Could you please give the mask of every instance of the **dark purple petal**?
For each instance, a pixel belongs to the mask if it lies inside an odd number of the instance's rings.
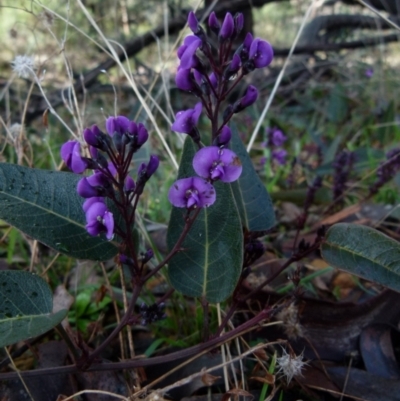
[[[91,206],[95,203],[105,203],[103,197],[93,197],[88,199],[84,202],[82,207],[85,213],[86,213]]]
[[[88,177],[85,178],[87,178],[87,182],[93,187],[106,187],[110,185],[108,178],[102,173],[100,172],[96,172],[96,173]]]
[[[96,160],[99,154],[98,149],[92,146],[89,146],[89,151],[92,158]]]
[[[61,157],[64,161],[68,168],[75,173],[78,174],[82,173],[86,168],[87,164],[82,158],[80,154],[80,143],[77,141],[69,141],[62,145],[60,152]]]
[[[125,192],[130,193],[128,192],[133,192],[135,189],[136,185],[133,179],[129,176],[127,176],[125,180],[124,187]]]
[[[231,13],[228,12],[225,16],[224,20],[221,27],[219,34],[221,39],[225,39],[224,40],[232,38],[232,37],[234,33],[234,20],[231,14]]]
[[[193,167],[196,173],[200,176],[209,179],[216,180],[218,179],[224,182],[232,182],[238,179],[242,171],[242,165],[240,160],[234,152],[228,149],[221,149],[216,146],[211,146],[209,147],[205,147],[199,150],[195,155],[193,161]]]
[[[202,103],[200,102],[195,105],[194,109],[190,109],[183,111],[178,112],[176,115],[176,119],[171,128],[174,132],[190,134],[197,123],[202,110]]]
[[[196,51],[200,46],[202,42],[200,39],[194,36],[195,40],[191,40],[191,42],[187,47],[183,53],[181,57],[181,61],[180,68],[185,69],[195,68],[199,63],[199,61],[196,55]]]
[[[233,79],[235,78],[237,73],[241,67],[242,64],[239,55],[235,54],[234,55],[231,62],[224,72],[224,78],[227,80]]]
[[[94,187],[88,182],[88,178],[84,177],[78,182],[77,187],[77,192],[80,196],[84,198],[88,198],[97,197],[103,194],[103,191],[99,190],[98,188]]]
[[[139,122],[138,127],[137,140],[137,144],[139,147],[143,145],[148,139],[149,135],[147,130],[143,124]]]
[[[98,136],[92,129],[86,128],[84,131],[83,135],[86,142],[87,143],[92,146],[96,148],[99,146],[99,140]]]
[[[128,134],[132,136],[136,136],[138,132],[138,128],[137,124],[133,121],[130,121],[128,127],[128,131],[127,129]]]
[[[180,46],[177,50],[177,55],[178,59],[181,59],[183,55],[187,48],[187,45],[184,45],[184,44]]]
[[[216,199],[216,195],[214,187],[210,183],[203,179],[198,177],[191,177],[178,180],[171,187],[168,194],[168,198],[172,205],[176,207],[192,208],[207,207],[213,204]]]
[[[103,220],[102,222],[105,227],[106,231],[106,237],[109,241],[110,240],[113,238],[114,230],[114,221],[112,212],[106,211],[103,216]]]
[[[240,57],[236,54],[235,53],[231,62],[230,67],[231,72],[236,72],[240,69],[241,65],[241,61]]]
[[[209,76],[210,81],[212,86],[215,88],[217,88],[218,84],[218,81],[216,76],[214,72],[212,72]]]
[[[256,68],[262,68],[268,66],[272,62],[273,56],[273,49],[271,45],[266,41],[259,38],[255,38],[252,42],[249,53],[249,58],[253,61]]]
[[[114,178],[117,174],[117,169],[113,162],[109,161],[111,162],[108,162],[107,168],[110,173]]]
[[[204,78],[203,74],[198,71],[199,70],[193,69],[193,75],[197,84],[200,86],[203,84]]]
[[[180,68],[182,69],[179,69],[176,75],[175,80],[177,87],[182,90],[188,91],[192,91],[196,88],[195,87],[192,76],[191,75],[191,71],[190,69],[186,69]]]

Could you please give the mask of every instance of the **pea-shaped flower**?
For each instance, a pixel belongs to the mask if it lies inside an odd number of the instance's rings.
[[[202,110],[202,102],[198,102],[193,109],[183,110],[185,111],[179,111],[176,115],[176,121],[172,124],[171,129],[176,132],[190,134],[197,124]]]
[[[69,141],[62,145],[60,152],[61,156],[68,168],[75,173],[78,174],[82,173],[87,167],[87,163],[82,158],[80,152],[80,143],[77,141]]]
[[[269,42],[259,38],[255,38],[252,42],[250,47],[249,54],[249,60],[253,60],[255,68],[262,68],[268,66],[272,62],[274,54],[273,49]]]
[[[168,198],[172,205],[176,207],[188,208],[195,208],[208,207],[214,203],[216,199],[216,194],[213,185],[208,182],[204,179],[199,177],[191,177],[187,178],[181,179],[175,182],[170,189],[168,194]]]
[[[114,230],[114,222],[113,215],[108,209],[102,198],[98,197],[89,199],[84,203],[83,208],[85,212],[87,224],[86,229],[89,234],[93,236],[97,236],[101,233],[105,233],[108,240],[110,240],[113,238]]]
[[[123,134],[124,133],[128,131],[129,127],[130,120],[127,117],[123,116],[118,116],[116,117],[108,117],[106,120],[106,129],[108,133],[111,137],[113,137],[115,133]]]
[[[198,175],[204,178],[214,180],[220,180],[227,183],[232,182],[238,179],[242,171],[242,165],[240,160],[234,152],[228,149],[220,148],[216,146],[211,146],[200,149],[195,155],[193,161],[193,168]]]

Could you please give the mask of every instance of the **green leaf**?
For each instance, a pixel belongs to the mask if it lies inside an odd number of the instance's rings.
[[[347,115],[349,110],[348,99],[345,91],[342,85],[337,84],[330,93],[329,98],[328,105],[327,116],[330,121],[334,123],[339,123],[343,122]]]
[[[76,192],[77,181],[83,177],[70,173],[34,169],[6,163],[0,163],[0,218],[41,242],[60,252],[79,259],[106,260],[113,257],[118,251],[115,245],[99,237],[92,237],[85,231],[85,217],[82,207],[83,199]]]
[[[327,232],[325,240],[321,248],[323,258],[330,264],[335,267],[363,278],[383,285],[400,292],[400,243],[372,228],[354,224],[340,223],[331,227]]]
[[[243,255],[243,238],[241,222],[230,185],[225,183],[218,182],[214,184],[217,196],[216,202],[208,208],[202,209],[182,245],[183,250],[174,256],[169,263],[168,272],[170,281],[175,289],[186,295],[194,297],[204,297],[208,302],[215,303],[221,302],[231,295],[237,283],[241,272]],[[185,222],[186,209],[174,207],[171,214],[167,238],[169,249],[172,249],[182,232]],[[192,166],[192,160],[196,150],[192,140],[188,137],[185,142],[183,154],[178,174],[178,178],[190,177],[195,175]]]
[[[43,334],[61,322],[67,314],[67,310],[62,310],[56,313],[52,314],[52,294],[50,289],[46,282],[40,277],[34,274],[23,271],[0,271],[0,347],[2,347]]]
[[[233,189],[234,195],[240,215],[243,227],[252,232],[257,231],[262,231],[267,230],[275,224],[275,215],[271,199],[265,187],[261,181],[253,166],[252,162],[239,136],[236,126],[233,123],[231,127],[232,132],[231,147],[240,159],[243,166],[243,170],[239,180],[231,184]]]

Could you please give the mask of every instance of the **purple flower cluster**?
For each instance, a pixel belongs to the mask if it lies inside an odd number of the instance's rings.
[[[287,151],[282,148],[287,139],[287,138],[281,130],[276,127],[268,127],[266,130],[266,136],[267,136],[266,140],[263,144],[264,147],[271,149],[271,156],[272,160],[276,161],[280,165],[285,165],[286,163]],[[266,160],[265,158],[263,165]]]
[[[139,167],[136,183],[128,174],[133,155],[147,141],[149,134],[143,124],[134,122],[123,116],[107,117],[106,124],[107,134],[102,132],[97,125],[85,129],[83,135],[91,157],[85,157],[81,155],[81,144],[77,141],[68,141],[61,148],[61,156],[68,168],[78,175],[89,169],[93,170],[93,174],[82,178],[77,185],[77,193],[86,200],[83,205],[86,218],[86,230],[90,235],[95,236],[103,232],[108,240],[112,239],[116,228],[113,213],[108,209],[106,198],[111,199],[115,205],[120,206],[121,211],[130,205],[134,197],[140,195],[143,191],[145,184],[158,168],[159,160],[157,156],[152,155],[148,163],[142,163]]]
[[[188,24],[193,34],[186,37],[176,53],[180,61],[176,77],[176,84],[179,89],[193,93],[200,101],[191,109],[179,111],[171,127],[173,131],[189,135],[200,149],[193,158],[193,168],[198,176],[180,179],[172,185],[168,196],[171,203],[177,207],[185,207],[189,209],[210,206],[215,202],[216,196],[212,182],[219,180],[228,184],[238,179],[242,171],[242,165],[236,154],[228,148],[231,137],[231,130],[227,124],[233,115],[240,112],[254,103],[258,97],[258,89],[250,84],[245,91],[244,95],[222,110],[220,109],[224,101],[245,75],[257,68],[267,67],[273,60],[273,47],[266,41],[247,34],[243,43],[234,52],[233,45],[243,27],[243,15],[239,13],[233,16],[228,12],[221,23],[214,12],[209,15],[208,25],[216,40],[209,38],[197,19],[194,13],[190,12],[188,18]],[[201,142],[200,132],[197,127],[202,111],[206,114],[212,125],[212,146],[204,146]]]

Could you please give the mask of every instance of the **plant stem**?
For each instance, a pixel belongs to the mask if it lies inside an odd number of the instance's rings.
[[[273,310],[270,308],[264,308],[259,314],[236,328],[218,337],[214,337],[208,341],[189,348],[166,355],[150,358],[146,358],[138,357],[132,360],[123,362],[94,364],[87,369],[87,371],[104,371],[129,369],[152,366],[189,357],[204,351],[211,350],[219,346],[223,343],[250,331],[267,318],[269,318]],[[24,378],[46,375],[64,374],[73,373],[81,370],[79,366],[75,365],[70,365],[54,368],[37,369],[32,371],[25,371],[0,374],[0,381],[5,380],[16,379],[20,376]]]

